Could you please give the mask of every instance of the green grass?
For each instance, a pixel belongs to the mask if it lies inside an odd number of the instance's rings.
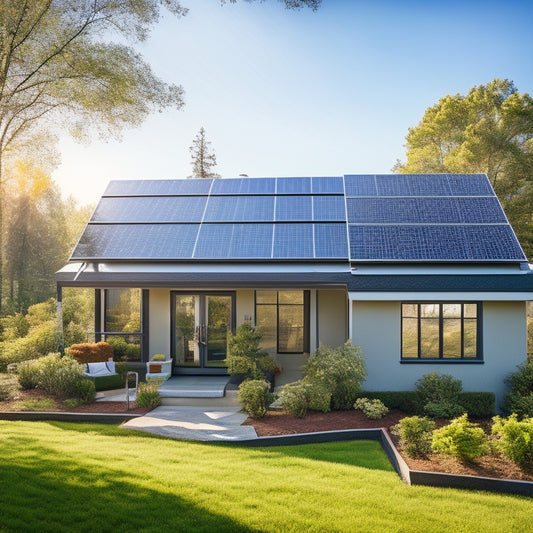
[[[269,448],[248,448],[170,440],[106,425],[51,422],[0,422],[0,532],[34,531],[45,532],[127,532],[192,531],[219,532],[283,531],[322,532],[476,532],[533,531],[532,499],[523,497],[403,485],[377,442],[364,441]]]

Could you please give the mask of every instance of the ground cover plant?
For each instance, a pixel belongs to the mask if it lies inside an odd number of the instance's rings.
[[[286,531],[348,531],[471,532],[532,531],[531,499],[523,497],[403,485],[377,442],[363,441],[265,448],[250,448],[170,440],[105,425],[50,422],[4,422],[0,424],[0,449],[3,459],[0,463],[0,500],[2,504],[0,530],[53,532],[90,531],[215,531],[219,532]]]

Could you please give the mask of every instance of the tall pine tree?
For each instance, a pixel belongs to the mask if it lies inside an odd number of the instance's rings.
[[[216,166],[216,157],[214,153],[210,148],[211,142],[207,141],[205,135],[205,130],[202,126],[189,148],[192,158],[191,162],[193,169],[193,173],[189,178],[218,178],[221,176],[211,170]]]

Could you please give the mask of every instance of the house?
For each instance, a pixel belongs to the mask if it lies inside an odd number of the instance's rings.
[[[158,351],[173,357],[173,374],[223,374],[227,333],[246,320],[263,328],[263,344],[284,371],[293,376],[319,344],[339,345],[349,338],[362,348],[368,371],[366,390],[410,390],[421,375],[431,372],[449,373],[461,379],[466,391],[495,391],[499,399],[504,391],[503,379],[526,359],[526,303],[533,289],[533,273],[487,177],[479,174],[347,175],[337,177],[253,178],[111,181],[66,266],[57,273],[58,302],[68,287],[95,291],[95,340],[104,339],[127,348],[130,361],[146,361]]]

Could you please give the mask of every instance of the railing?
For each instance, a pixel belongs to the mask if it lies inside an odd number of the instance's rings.
[[[138,372],[132,371],[128,371],[126,374],[126,380],[125,388],[127,404],[127,410],[131,409],[130,408],[130,394],[133,389],[134,392],[136,397],[138,388],[139,376]],[[130,387],[130,375],[135,377],[135,387],[133,388]]]

